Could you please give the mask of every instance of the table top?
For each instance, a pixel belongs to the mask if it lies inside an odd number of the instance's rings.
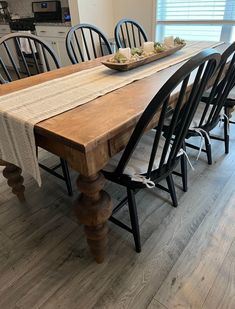
[[[36,133],[49,136],[48,135],[52,134],[54,138],[61,140],[74,142],[80,148],[92,149],[96,144],[118,132],[116,131],[125,124],[133,125],[137,120],[151,99],[157,92],[164,83],[182,64],[181,63],[170,68],[143,79],[127,85],[92,101],[64,113],[38,123],[35,128]],[[60,77],[64,76],[99,65],[103,58],[90,61],[62,68],[58,70],[45,73],[20,80],[4,85],[0,86],[0,95],[3,95]]]
[[[89,102],[88,103],[38,123],[35,127],[35,135],[40,144],[43,138],[60,143],[84,153],[92,151],[99,145],[109,142],[115,137],[119,136],[122,132],[131,131],[142,113],[148,104],[161,87],[168,79],[183,63],[178,64],[163,70],[143,79],[134,82]],[[58,70],[45,73],[0,86],[0,95],[2,95],[38,84],[50,80],[99,65],[104,57],[98,59],[62,68]],[[114,149],[110,149],[110,144],[106,145],[109,149],[109,156],[111,156],[116,152],[120,151],[123,147],[121,143],[115,145],[116,141],[114,141]],[[222,51],[228,46],[224,44],[216,48],[218,51]],[[57,151],[53,151],[53,147],[48,147],[44,145],[44,148],[57,154]],[[107,160],[107,158],[98,165],[101,169]],[[127,139],[122,136],[121,139]]]

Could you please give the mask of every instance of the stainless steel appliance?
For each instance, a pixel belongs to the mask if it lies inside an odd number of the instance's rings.
[[[42,1],[38,2],[33,2],[32,5],[32,10],[34,14],[35,21],[38,22],[56,22],[54,21],[61,22],[62,20],[62,14],[61,5],[60,1]]]
[[[8,8],[8,3],[5,1],[0,1],[0,20],[4,21],[5,22],[10,20],[10,14]]]

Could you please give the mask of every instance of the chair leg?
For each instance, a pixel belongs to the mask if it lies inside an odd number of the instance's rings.
[[[135,197],[133,190],[127,188],[128,204],[130,216],[132,231],[134,239],[136,251],[137,253],[141,252],[141,245],[139,227],[138,216],[137,211]]]
[[[212,156],[211,145],[207,138],[205,137],[204,136],[205,142],[205,144],[207,156],[208,164],[211,165],[212,163]]]
[[[175,187],[172,175],[171,174],[167,176],[166,179],[170,195],[171,195],[172,203],[174,207],[177,207],[178,206],[177,195],[176,197]]]
[[[68,166],[66,160],[65,160],[61,158],[60,159],[61,165],[64,178],[67,188],[68,194],[70,196],[74,195],[73,194],[71,182]]]
[[[182,155],[180,160],[181,168],[182,179],[183,189],[184,192],[187,192],[188,187],[187,180],[187,160],[185,156],[186,155]]]
[[[188,176],[187,171],[187,159],[185,154],[184,153],[181,157],[181,171],[182,177],[183,191],[186,192],[187,192],[188,188],[188,184],[187,179]],[[182,147],[185,152],[186,150],[186,145],[184,141]]]
[[[228,126],[229,122],[227,117],[224,117],[224,135],[225,149],[225,153],[228,154],[229,152],[229,141]],[[226,115],[226,112],[225,113]]]

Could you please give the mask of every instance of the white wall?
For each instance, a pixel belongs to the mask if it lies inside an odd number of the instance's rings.
[[[113,4],[112,0],[78,0],[79,13],[80,23],[90,23],[97,26],[99,28],[105,32],[108,37],[113,37]]]
[[[70,10],[72,17],[72,24],[74,25],[77,23],[90,23],[95,25],[100,28],[106,33],[108,37],[114,37],[114,28],[117,22],[122,18],[128,17],[136,19],[144,28],[148,35],[149,39],[153,40],[152,39],[154,31],[154,15],[155,17],[154,6],[155,0],[69,0],[70,6]]]
[[[150,40],[154,40],[154,35],[153,37],[154,32],[155,4],[156,1],[154,0],[113,0],[114,18],[114,24],[116,24],[118,20],[119,20],[126,17],[136,19],[143,27],[147,33],[148,36]]]
[[[68,0],[70,12],[71,18],[71,22],[72,26],[74,26],[78,24],[79,23],[80,23],[79,11],[78,4],[78,0]]]

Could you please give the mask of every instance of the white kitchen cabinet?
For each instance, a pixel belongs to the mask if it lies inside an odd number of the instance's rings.
[[[36,32],[39,37],[50,45],[57,55],[60,61],[62,66],[66,66],[71,65],[71,62],[67,54],[65,42],[66,37],[68,30],[69,32],[70,27],[60,26],[36,26]]]

